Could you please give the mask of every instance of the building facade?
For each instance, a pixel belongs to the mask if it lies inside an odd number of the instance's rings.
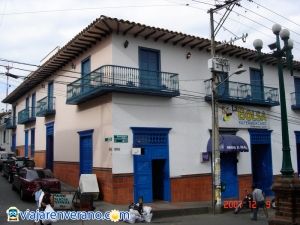
[[[29,81],[25,81],[6,98],[2,102],[12,104],[12,146],[13,150],[18,149],[18,154],[33,158],[38,166],[50,168],[57,178],[77,188],[80,174],[93,173],[97,175],[102,200],[115,204],[129,204],[143,196],[145,202],[152,202],[156,199],[178,202],[183,201],[209,201],[212,197],[211,159],[200,161],[202,153],[211,152],[210,138],[211,126],[211,100],[210,71],[207,66],[207,62],[210,57],[210,40],[127,21],[101,16],[82,31],[29,76]],[[216,49],[217,54],[230,60],[231,72],[220,74],[224,80],[242,63],[247,72],[233,76],[219,87],[219,111],[221,162],[221,180],[226,183],[226,191],[222,194],[222,198],[236,197],[244,198],[244,188],[249,189],[253,182],[269,195],[273,195],[269,187],[280,175],[282,155],[279,91],[276,58],[264,62],[264,76],[261,76],[256,51],[236,46]],[[296,177],[299,170],[300,142],[299,115],[299,62],[294,62],[294,77],[290,76],[288,68],[284,68],[286,92],[287,100],[292,161]],[[132,148],[141,148],[141,155],[132,155]]]
[[[11,152],[11,130],[6,128],[7,119],[10,118],[10,112],[2,112],[4,113],[0,113],[0,145],[1,151]]]

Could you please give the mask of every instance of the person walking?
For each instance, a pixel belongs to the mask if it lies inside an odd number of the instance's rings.
[[[265,207],[265,196],[262,190],[255,187],[257,186],[253,185],[250,187],[252,187],[253,203],[252,205],[253,209],[253,218],[250,219],[253,220],[257,220],[257,213],[259,208],[261,207]]]
[[[48,187],[46,187],[42,190],[44,191],[44,195],[41,203],[41,208],[43,212],[45,210],[47,205],[51,205],[49,206],[54,207],[54,199],[52,195],[50,193],[50,188]],[[40,221],[41,225],[43,225],[42,221]],[[50,225],[51,225],[51,223],[47,224]]]
[[[42,193],[42,185],[43,184],[39,183],[36,185],[36,189],[32,194],[32,196],[35,196],[35,200],[36,202],[38,210],[39,208],[39,200],[40,196]],[[33,225],[36,225],[36,222],[34,222]]]

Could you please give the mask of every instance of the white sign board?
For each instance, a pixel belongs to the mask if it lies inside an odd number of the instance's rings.
[[[269,113],[266,110],[253,107],[254,106],[243,106],[223,104],[220,104],[219,107],[218,111],[219,123],[219,127],[226,128],[230,128],[263,129],[269,129],[270,127]]]
[[[73,194],[52,194],[54,199],[54,209],[70,209],[72,208],[72,204]]]

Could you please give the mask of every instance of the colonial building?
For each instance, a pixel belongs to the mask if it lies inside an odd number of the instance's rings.
[[[93,22],[49,58],[2,102],[12,104],[13,113],[12,122],[7,128],[12,129],[13,147],[19,150],[19,154],[33,158],[39,166],[50,168],[58,178],[77,188],[80,174],[93,173],[97,175],[101,192],[100,197],[105,201],[116,204],[129,204],[143,196],[145,202],[151,202],[156,199],[178,202],[183,201],[204,201],[211,200],[212,193],[211,164],[210,153],[207,161],[201,159],[202,154],[211,151],[210,130],[212,126],[211,113],[211,73],[207,65],[210,58],[210,40],[137,23],[102,16]],[[282,158],[282,151],[277,62],[275,58],[264,62],[264,77],[260,73],[256,50],[236,46],[218,47],[215,53],[230,60],[231,72],[221,74],[224,79],[236,70],[241,63],[247,71],[239,76],[235,75],[219,87],[220,106],[219,111],[221,162],[221,179],[227,186],[221,198],[244,197],[244,188],[249,188],[253,182],[269,195],[273,194],[269,188],[280,173]],[[299,94],[299,62],[294,61],[294,77],[291,76],[283,60],[289,121],[289,132],[293,167],[295,172],[299,171],[300,139],[299,132],[300,107]],[[142,148],[141,155],[133,155],[132,148]]]
[[[6,129],[6,125],[9,120],[11,112],[2,112],[4,113],[0,113],[0,147],[1,151],[11,152],[11,131],[10,129]]]

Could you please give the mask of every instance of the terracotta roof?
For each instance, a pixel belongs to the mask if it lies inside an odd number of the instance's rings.
[[[29,75],[26,80],[4,99],[1,101],[4,103],[9,103],[11,104],[27,93],[33,88],[38,85],[50,76],[77,57],[98,41],[114,32],[118,34],[122,33],[123,35],[132,34],[136,37],[141,36],[145,37],[145,40],[151,38],[155,41],[161,40],[166,43],[171,42],[175,45],[179,44],[183,47],[188,46],[192,48],[199,48],[200,51],[210,51],[210,39],[203,38],[161,28],[153,27],[142,24],[105,16],[101,16],[95,20],[78,34],[36,70]],[[253,60],[257,57],[257,51],[234,45],[228,45],[227,48],[220,47],[216,48],[216,54],[229,55],[230,57],[234,55],[238,58]],[[264,63],[275,65],[277,64],[277,58],[263,60]],[[294,60],[293,67],[298,71],[300,71],[300,62]],[[283,58],[283,65],[286,66],[286,62]],[[216,42],[217,45],[222,43],[220,42]]]

